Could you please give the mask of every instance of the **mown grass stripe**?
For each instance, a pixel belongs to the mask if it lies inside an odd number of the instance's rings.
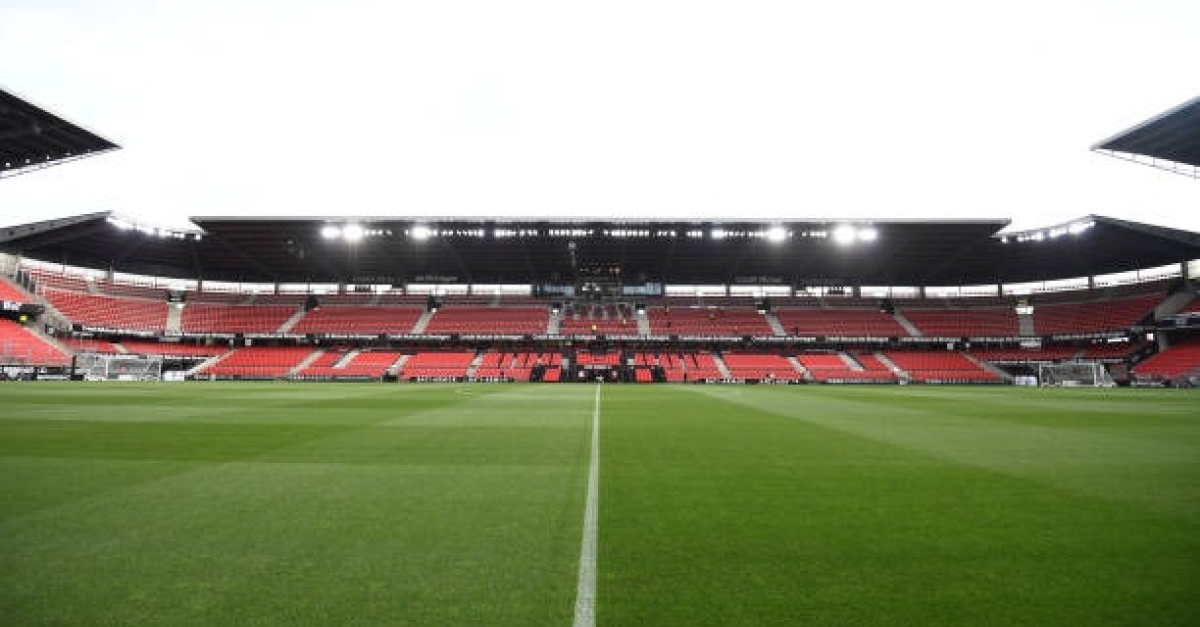
[[[596,578],[598,531],[599,436],[599,424],[601,401],[601,383],[596,384],[592,428],[588,484],[584,518],[578,579],[578,586],[573,627],[595,627]]]

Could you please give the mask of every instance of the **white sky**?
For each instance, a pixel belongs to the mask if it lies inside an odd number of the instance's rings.
[[[117,152],[0,181],[0,225],[108,210],[159,225],[185,225],[189,215],[577,216],[676,218],[1012,218],[1016,227],[1045,226],[1093,213],[1200,231],[1200,181],[1092,153],[1091,144],[1200,94],[1200,3],[1193,0],[1075,0],[799,2],[432,0],[402,2],[251,0],[0,0],[0,84],[124,146]]]

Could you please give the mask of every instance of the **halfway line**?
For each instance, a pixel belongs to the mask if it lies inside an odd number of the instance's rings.
[[[578,577],[578,585],[573,627],[595,627],[596,571],[598,534],[599,426],[601,391],[601,384],[597,382],[595,396],[592,429],[588,485]]]

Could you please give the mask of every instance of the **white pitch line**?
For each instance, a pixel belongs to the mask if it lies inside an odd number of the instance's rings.
[[[588,484],[578,577],[578,585],[573,627],[595,627],[596,571],[598,535],[598,493],[599,471],[599,428],[601,389],[601,384],[597,383],[595,396],[592,429]]]

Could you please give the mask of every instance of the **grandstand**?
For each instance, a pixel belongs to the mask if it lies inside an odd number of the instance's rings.
[[[67,220],[27,225],[0,235],[9,275],[0,285],[7,301],[44,308],[56,336],[45,353],[10,339],[8,352],[61,369],[74,353],[139,354],[167,357],[167,367],[197,378],[286,378],[312,380],[429,380],[580,381],[598,375],[629,382],[932,383],[998,384],[1035,372],[1037,364],[1084,360],[1104,363],[1130,383],[1176,381],[1155,366],[1172,353],[1187,367],[1193,354],[1184,348],[1200,323],[1194,291],[1200,235],[1093,216],[1042,234],[998,234],[1003,221],[904,223],[870,222],[876,240],[858,252],[888,264],[864,264],[853,282],[836,277],[844,272],[819,254],[836,222],[787,222],[782,244],[755,238],[769,224],[743,221],[699,224],[658,223],[633,238],[613,238],[621,222],[588,223],[444,221],[438,247],[418,250],[400,235],[433,221],[373,220],[387,242],[359,242],[355,266],[338,269],[339,256],[322,264],[271,252],[287,246],[276,233],[290,232],[292,245],[315,250],[336,245],[318,235],[329,220],[198,218],[195,232],[154,238],[106,213]],[[627,283],[573,272],[548,246],[565,238],[585,239],[593,255],[613,255],[624,276],[648,277]],[[1030,278],[1052,276],[1064,255],[1088,273],[1048,289]],[[719,225],[724,238],[746,236],[749,248],[731,252],[710,237]],[[526,234],[528,239],[477,240],[498,227]],[[187,266],[163,267],[181,245],[194,252]],[[97,268],[90,260],[119,258],[116,249],[131,250],[119,267]],[[930,267],[929,253],[951,250],[959,256]],[[397,277],[390,264],[411,264],[421,273]],[[255,263],[228,265],[230,246]],[[361,284],[338,279],[342,275],[373,275],[376,282]],[[40,325],[28,325],[18,338],[44,336]],[[901,241],[927,241],[921,250],[892,244]],[[188,278],[198,259],[206,279]],[[1117,260],[1107,250],[1118,245],[1128,254]],[[671,239],[671,247],[655,240],[655,232]],[[170,275],[140,274],[151,266]],[[728,275],[727,264],[739,265],[738,276]]]

